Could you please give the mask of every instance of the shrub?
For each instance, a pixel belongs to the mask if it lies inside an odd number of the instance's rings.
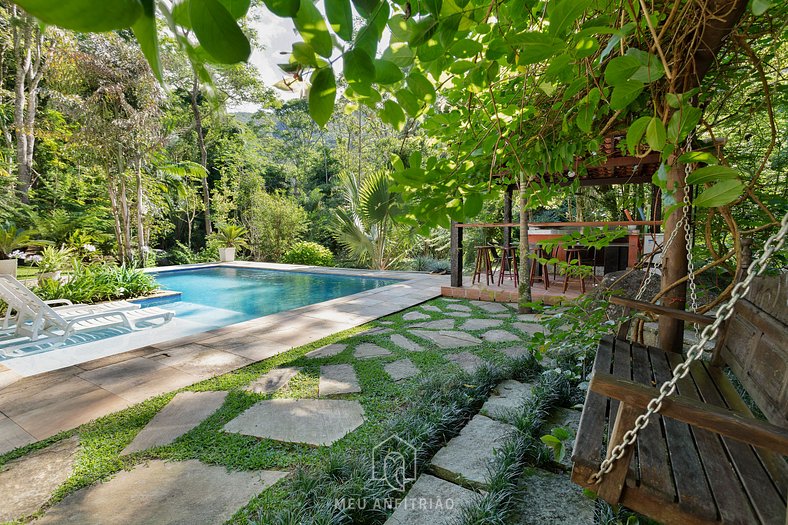
[[[150,293],[158,289],[158,285],[152,276],[137,269],[109,264],[96,264],[82,265],[77,262],[69,279],[64,281],[51,279],[44,279],[33,289],[34,293],[44,300],[53,299],[68,299],[76,303],[92,303],[109,300],[123,299],[142,296]]]
[[[282,263],[321,266],[335,266],[335,261],[334,256],[329,249],[319,244],[313,242],[301,241],[293,245],[284,255],[282,259]]]
[[[218,260],[218,251],[216,246],[204,249],[196,253],[183,243],[176,241],[176,245],[169,252],[166,258],[170,264],[176,265],[187,264],[192,264],[208,262],[214,262]]]
[[[257,189],[251,194],[248,212],[242,218],[249,233],[248,238],[254,259],[280,262],[285,252],[294,244],[302,238],[308,227],[308,219],[306,211],[302,208],[294,198],[278,193],[269,194],[262,189]]]

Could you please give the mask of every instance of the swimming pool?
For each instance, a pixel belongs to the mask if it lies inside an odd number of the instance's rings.
[[[397,280],[358,276],[340,275],[218,266],[205,268],[161,272],[152,274],[164,290],[181,292],[181,299],[161,306],[176,311],[176,317],[200,323],[210,327],[220,327],[357,293],[395,283]]]

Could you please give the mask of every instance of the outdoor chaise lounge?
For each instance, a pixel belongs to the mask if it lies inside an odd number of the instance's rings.
[[[54,306],[42,300],[20,282],[8,275],[0,275],[0,298],[8,304],[9,311],[16,312],[15,323],[8,318],[3,323],[13,324],[13,333],[8,340],[9,344],[0,347],[0,353],[8,354],[23,347],[42,343],[61,344],[67,339],[78,332],[94,331],[114,327],[123,327],[133,331],[160,326],[170,321],[175,316],[174,312],[158,308],[140,309],[138,305],[122,301],[97,305],[80,305],[68,304],[63,300],[57,300],[62,306]]]

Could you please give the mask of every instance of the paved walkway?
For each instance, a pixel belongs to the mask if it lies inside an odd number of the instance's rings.
[[[316,271],[327,273],[404,279],[394,284],[164,343],[154,345],[30,377],[23,377],[0,364],[0,454],[43,439],[145,400],[231,371],[421,303],[440,295],[440,287],[448,277],[404,272],[358,271],[330,268],[303,267],[287,265],[288,269]],[[286,266],[269,264],[262,266],[279,269]],[[257,267],[261,264],[237,264]]]

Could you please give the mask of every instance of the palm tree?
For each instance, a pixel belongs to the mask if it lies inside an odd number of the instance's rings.
[[[390,188],[391,179],[385,171],[377,171],[360,180],[346,171],[338,176],[340,190],[345,200],[345,206],[336,209],[333,233],[338,243],[346,249],[350,256],[358,262],[382,270],[387,268],[406,254],[408,250],[400,250],[395,254],[389,244],[393,228],[393,217],[400,208],[401,202],[399,194],[392,192]]]

